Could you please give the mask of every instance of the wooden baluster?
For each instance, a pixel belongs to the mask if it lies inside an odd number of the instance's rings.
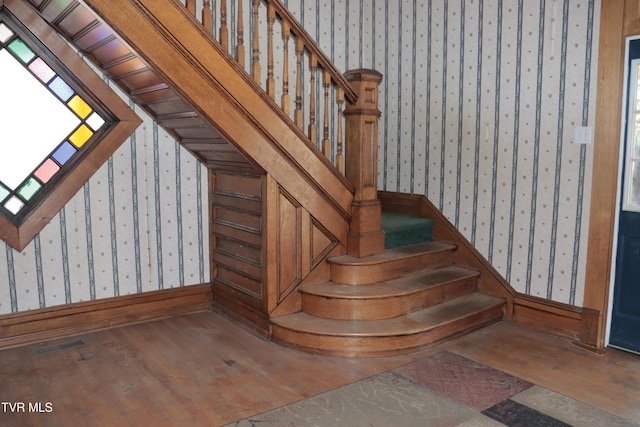
[[[238,8],[237,27],[238,33],[237,37],[236,58],[240,66],[244,69],[245,65],[245,58],[244,35],[244,28],[243,5],[243,0],[238,0]]]
[[[229,42],[228,37],[229,37],[227,21],[227,0],[221,0],[220,11],[221,20],[220,33],[220,43],[228,52],[229,48]]]
[[[324,108],[323,127],[323,131],[322,150],[325,156],[329,159],[331,155],[331,146],[329,136],[329,93],[331,82],[331,76],[327,70],[323,70],[323,77],[324,99]]]
[[[260,0],[253,0],[253,19],[254,23],[253,28],[253,38],[252,61],[252,76],[255,82],[259,84],[261,83],[261,76],[260,78],[261,70],[260,64],[259,35],[259,10]]]
[[[290,106],[289,83],[289,64],[288,66],[289,54],[288,46],[290,35],[290,26],[287,21],[283,21],[282,26],[283,52],[283,86],[281,100],[281,104],[283,112],[288,116],[290,115]]]
[[[336,92],[336,101],[338,106],[337,127],[337,141],[336,166],[341,174],[344,175],[345,171],[345,167],[343,149],[343,132],[342,128],[343,118],[344,91],[341,87],[337,87]]]
[[[275,21],[276,17],[275,10],[271,2],[268,5],[267,19],[268,25],[268,46],[267,48],[268,52],[267,75],[266,90],[269,97],[273,100],[275,100],[275,90],[274,67],[274,54],[273,31],[273,25]]]
[[[296,40],[296,97],[295,102],[294,121],[300,130],[302,130],[304,121],[302,106],[302,84],[302,58],[304,50],[304,44],[301,38],[299,36]]]
[[[203,4],[202,17],[202,23],[205,28],[210,35],[212,32],[212,18],[211,1],[209,0],[204,0]]]
[[[186,0],[186,8],[191,14],[195,16],[195,0]]]
[[[310,71],[311,75],[310,80],[310,100],[309,105],[310,109],[309,114],[309,118],[308,135],[311,141],[315,144],[317,144],[317,135],[316,112],[316,92],[317,88],[316,81],[316,76],[318,65],[317,57],[315,53],[311,53],[310,60]]]

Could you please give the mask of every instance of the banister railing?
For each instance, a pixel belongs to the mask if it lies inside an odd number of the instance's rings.
[[[313,39],[279,0],[182,0],[189,13],[198,19],[209,33],[235,58],[238,63],[294,123],[341,173],[345,175],[345,130],[343,113],[346,107],[345,103],[355,103],[358,96],[352,85],[321,50]],[[245,45],[246,40],[251,42],[248,50]],[[266,76],[261,75],[266,68]],[[267,55],[261,51],[266,48]]]

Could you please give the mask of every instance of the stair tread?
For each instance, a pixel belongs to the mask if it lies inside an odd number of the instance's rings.
[[[341,320],[320,318],[301,312],[276,318],[272,321],[281,327],[302,332],[320,335],[343,336],[364,336],[373,337],[410,335],[420,333],[484,310],[488,310],[503,304],[504,299],[478,293],[474,293],[462,297],[391,319],[373,320]]]
[[[444,285],[453,281],[471,277],[475,277],[479,275],[477,271],[457,266],[450,266],[432,270],[420,272],[396,279],[371,284],[359,285],[338,284],[333,282],[325,282],[304,287],[299,292],[321,296],[339,298],[387,298],[390,296],[397,296],[409,294],[431,287],[440,285]]]
[[[363,266],[374,264],[378,264],[382,261],[385,261],[422,255],[428,252],[438,252],[456,249],[456,245],[447,242],[437,241],[429,241],[417,244],[387,249],[383,253],[364,257],[356,257],[349,255],[344,255],[330,258],[326,261],[330,263],[346,265]]]

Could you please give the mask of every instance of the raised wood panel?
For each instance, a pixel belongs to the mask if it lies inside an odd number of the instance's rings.
[[[222,193],[214,190],[211,195],[216,198],[216,205],[238,210],[257,213],[257,214],[262,212],[262,201],[260,198],[256,198],[245,195],[237,194]],[[215,175],[220,176],[220,172]]]
[[[113,63],[121,61],[123,58],[130,58],[133,54],[129,48],[122,42],[118,39],[113,39],[105,43],[101,44],[91,51],[91,54],[98,63],[97,65],[103,68],[108,68]],[[162,81],[159,76],[155,75],[152,77],[150,73],[148,76],[153,78],[156,84]],[[145,86],[150,86],[150,85],[145,82]],[[120,76],[114,76],[116,79]]]
[[[214,235],[213,242],[219,237],[235,239],[250,244],[258,246],[262,245],[263,239],[263,235],[257,234],[228,225],[222,224],[216,224],[211,224],[211,229]]]
[[[214,205],[213,210],[213,223],[222,223],[258,233],[261,233],[262,224],[260,215],[255,213],[245,212]]]
[[[145,70],[134,73],[129,73],[117,76],[117,79],[123,86],[129,89],[129,91],[138,89],[142,87],[153,87],[164,83],[162,78],[154,72],[150,70]],[[121,56],[116,56],[114,62],[120,63],[122,58]],[[115,68],[107,68],[111,71],[115,71]],[[107,46],[111,51],[114,47]],[[193,112],[194,116],[198,116],[197,113]],[[203,124],[204,120],[197,122]],[[107,64],[111,65],[113,62]]]
[[[321,226],[302,206],[275,181],[269,180],[267,219],[267,230],[270,230],[272,238],[268,238],[269,244],[269,266],[271,270],[270,279],[271,298],[269,306],[271,310],[294,292],[318,264],[325,262],[328,255],[339,243],[338,239]]]
[[[258,175],[247,175],[217,171],[211,173],[210,184],[210,192],[212,235],[213,294],[215,306],[224,311],[253,324],[255,328],[262,328],[268,318],[265,307],[266,291],[265,275],[263,189],[265,177]]]
[[[278,266],[278,301],[288,294],[301,280],[303,274],[308,273],[302,271],[302,226],[301,222],[303,213],[298,204],[291,200],[289,196],[281,191],[278,197],[278,217],[277,221],[278,229],[278,246],[277,250]]]
[[[160,102],[180,102],[178,95],[174,89],[164,85],[162,87],[152,88],[143,88],[130,92],[130,97],[138,104],[142,106],[153,115],[151,112],[150,105]]]
[[[311,227],[311,269],[327,258],[328,253],[335,247],[337,243],[336,239],[332,237],[326,229],[316,222],[312,220]]]
[[[75,45],[82,51],[87,51],[99,44],[114,37],[111,29],[105,25],[102,25],[97,21],[82,32],[76,34],[73,40]]]
[[[104,70],[113,75],[129,75],[134,73],[138,73],[146,70],[146,66],[138,57],[133,57],[128,59],[124,59],[117,63],[113,64],[107,69]]]
[[[262,268],[261,264],[253,263],[237,254],[233,254],[222,251],[216,249],[213,254],[214,260],[216,267],[223,266],[236,272],[247,278],[253,282],[262,283]],[[261,296],[262,291],[254,287],[252,287],[251,291]]]
[[[261,247],[248,244],[243,241],[227,238],[219,234],[216,238],[216,250],[230,254],[232,254],[246,261],[257,265],[261,265]]]
[[[261,177],[243,175],[221,174],[217,174],[215,182],[215,186],[213,190],[218,193],[223,193],[258,199],[262,197]]]
[[[159,102],[153,104],[148,107],[157,115],[160,116],[179,113],[186,112],[191,112],[191,107],[187,103],[183,101],[178,99],[178,100]],[[136,69],[136,63],[141,61],[137,59],[132,60],[120,65],[120,66],[129,65],[132,69]]]
[[[216,263],[216,282],[218,282],[231,287],[256,299],[257,301],[256,307],[260,308],[261,306],[260,302],[262,298],[262,283],[260,279],[251,277],[247,271],[241,271],[237,269],[231,269],[224,263],[230,259],[228,257],[226,260],[218,259]]]
[[[70,6],[77,7],[77,3],[72,0],[59,0],[57,1],[48,1],[44,2],[44,6],[42,10],[42,16],[46,19],[50,21],[54,20],[63,14]]]
[[[76,7],[80,5],[76,3],[71,11],[67,14],[59,21],[59,25],[67,35],[76,34],[83,30],[93,23],[95,19],[91,13],[86,8]]]

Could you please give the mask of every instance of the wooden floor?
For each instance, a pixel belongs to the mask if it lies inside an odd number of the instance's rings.
[[[504,321],[450,342],[415,354],[382,358],[350,359],[310,355],[285,348],[259,338],[212,312],[205,312],[43,343],[0,351],[0,425],[25,426],[211,426],[222,425],[345,385],[413,361],[433,353],[448,350],[636,422],[640,423],[640,357],[610,349],[606,355],[598,355],[582,349],[564,340]],[[20,403],[25,404],[25,412],[20,411]]]

